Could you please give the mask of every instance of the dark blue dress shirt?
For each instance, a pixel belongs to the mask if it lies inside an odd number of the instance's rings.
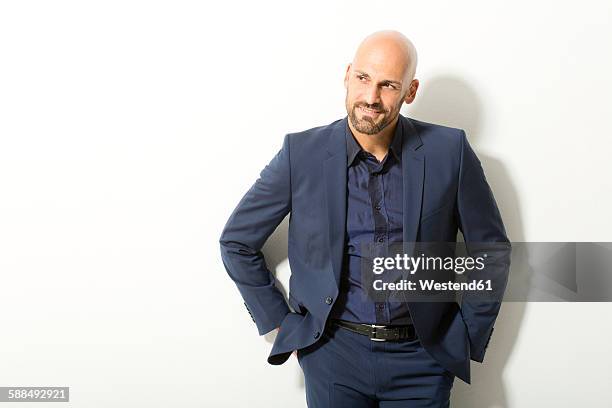
[[[399,122],[396,127],[391,145],[385,158],[380,162],[371,154],[362,149],[352,134],[347,120],[346,130],[347,160],[347,219],[346,227],[347,239],[338,298],[329,317],[360,323],[375,324],[406,324],[411,322],[409,312],[405,303],[395,301],[377,302],[365,296],[361,280],[362,244],[367,243],[382,246],[402,242],[403,236],[403,190],[401,158],[403,135]]]

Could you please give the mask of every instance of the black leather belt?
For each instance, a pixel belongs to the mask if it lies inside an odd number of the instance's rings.
[[[373,341],[399,341],[406,340],[411,341],[417,338],[416,332],[413,325],[391,326],[355,323],[343,320],[333,319],[332,318],[331,323],[357,333],[368,336]]]

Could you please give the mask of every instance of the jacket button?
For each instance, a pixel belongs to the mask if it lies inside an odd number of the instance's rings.
[[[314,335],[315,340],[316,339],[320,337],[320,332],[317,331]]]
[[[326,297],[325,302],[326,304],[331,305],[333,301],[332,297],[328,297],[330,296]]]

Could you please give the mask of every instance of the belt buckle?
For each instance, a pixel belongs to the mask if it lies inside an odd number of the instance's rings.
[[[383,342],[387,340],[385,339],[379,339],[371,336],[375,336],[376,334],[376,329],[379,328],[383,328],[386,326],[382,325],[378,325],[372,324],[369,326],[373,329],[372,331],[372,335],[369,337],[371,341],[376,341]]]

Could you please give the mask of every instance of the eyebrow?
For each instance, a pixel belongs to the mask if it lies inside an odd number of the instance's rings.
[[[395,84],[401,87],[402,83],[397,81],[391,80],[384,80],[380,82],[383,83],[388,83]],[[368,78],[370,78],[369,74],[365,73],[365,72],[357,70],[355,70],[356,73],[364,76]]]

